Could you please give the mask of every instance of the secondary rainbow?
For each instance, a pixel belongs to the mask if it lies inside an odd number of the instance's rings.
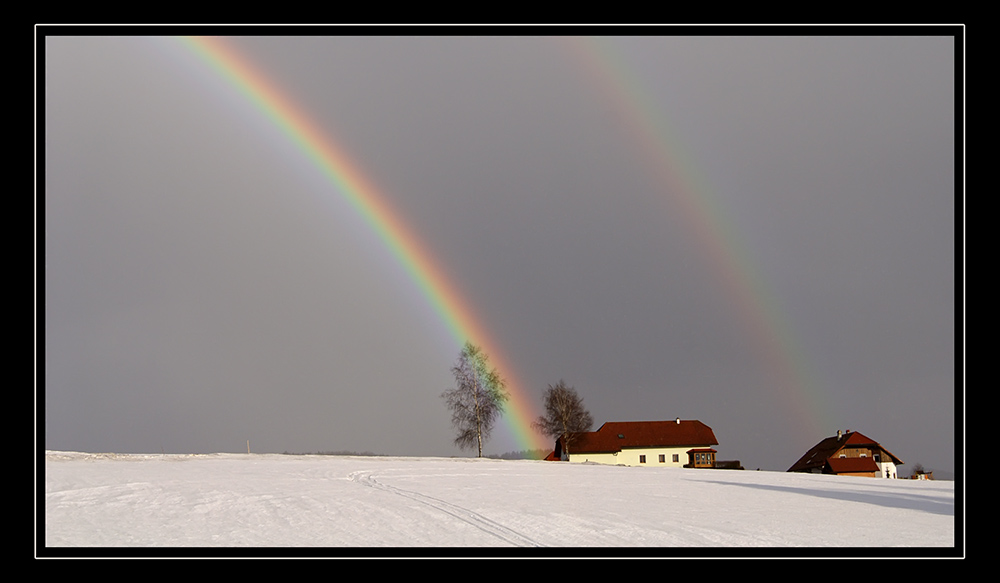
[[[427,251],[425,246],[390,206],[378,189],[361,168],[331,136],[322,133],[306,112],[258,70],[229,43],[217,37],[180,37],[180,42],[227,80],[240,96],[250,102],[277,127],[323,174],[385,244],[386,248],[419,289],[423,296],[447,327],[456,346],[455,355],[467,340],[482,347],[507,380],[510,397],[504,422],[521,449],[551,448],[551,443],[532,430],[531,423],[538,414],[510,362],[440,266]]]
[[[638,153],[646,157],[650,170],[664,186],[664,191],[683,214],[697,243],[731,298],[734,309],[762,363],[780,392],[774,395],[775,402],[788,409],[804,438],[809,439],[835,425],[827,412],[829,408],[787,323],[759,272],[745,254],[735,226],[726,220],[725,212],[715,204],[710,188],[699,178],[693,163],[685,158],[663,119],[662,108],[651,102],[639,79],[635,78],[607,40],[591,37],[558,37],[558,41],[589,79],[588,84],[612,104]]]

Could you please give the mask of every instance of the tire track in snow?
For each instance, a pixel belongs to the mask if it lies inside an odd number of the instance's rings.
[[[375,479],[371,471],[356,471],[349,474],[349,479],[360,484],[408,498],[450,515],[487,533],[519,547],[539,547],[543,545],[509,528],[475,512],[440,499],[382,483]]]

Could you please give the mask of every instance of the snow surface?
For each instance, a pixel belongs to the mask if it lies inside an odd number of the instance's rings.
[[[325,547],[330,548],[527,547],[640,547],[644,548],[851,547],[954,547],[956,543],[955,482],[894,480],[774,472],[611,466],[520,460],[259,454],[164,455],[138,454],[96,454],[48,451],[44,463],[44,547]]]

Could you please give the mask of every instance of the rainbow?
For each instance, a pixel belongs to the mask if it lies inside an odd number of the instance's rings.
[[[663,119],[660,108],[650,101],[639,80],[634,77],[606,40],[590,37],[559,37],[555,39],[579,66],[591,85],[610,103],[629,133],[629,140],[646,159],[651,172],[671,197],[672,209],[680,209],[697,242],[731,299],[734,310],[765,369],[776,386],[775,402],[784,403],[806,441],[817,435],[826,435],[826,431],[835,425],[829,418],[829,409],[788,325],[758,271],[752,269],[753,263],[742,251],[745,247],[739,239],[736,227],[727,221],[725,213],[714,201],[709,187],[698,177],[694,164],[686,160]]]
[[[218,37],[183,37],[178,40],[230,83],[239,94],[272,122],[325,177],[348,202],[371,230],[375,232],[448,329],[456,345],[455,355],[466,340],[480,346],[507,381],[510,398],[504,418],[504,424],[522,449],[550,448],[552,444],[533,430],[531,424],[538,414],[522,383],[516,377],[515,370],[467,302],[428,252],[426,247],[397,214],[358,164],[329,136],[320,131],[321,125],[313,122],[307,114],[233,47]]]

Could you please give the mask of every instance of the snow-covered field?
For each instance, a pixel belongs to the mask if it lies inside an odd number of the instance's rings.
[[[359,549],[482,548],[643,548],[656,555],[658,549],[697,548],[776,548],[820,547],[949,549],[956,547],[955,482],[896,480],[793,474],[780,472],[601,466],[586,464],[463,458],[428,458],[258,454],[171,455],[95,454],[49,451],[45,455],[43,547],[38,552],[67,547],[215,548],[219,550],[242,547]]]

